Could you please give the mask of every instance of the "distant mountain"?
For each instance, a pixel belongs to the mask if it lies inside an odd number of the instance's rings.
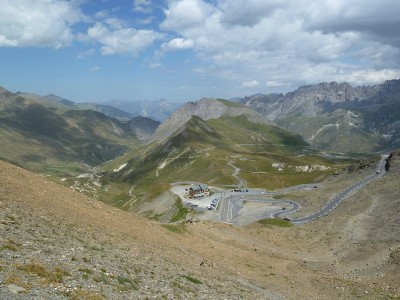
[[[368,153],[375,152],[400,145],[400,80],[391,80],[379,85],[354,87],[347,83],[339,83],[333,82],[301,87],[295,91],[285,94],[273,94],[267,95],[259,94],[243,98],[240,102],[252,108],[262,114],[265,118],[278,124],[291,131],[297,132],[313,145],[324,150],[348,153]]]
[[[104,103],[120,109],[127,112],[134,116],[148,117],[154,120],[160,121],[164,121],[166,119],[181,106],[181,104],[169,102],[165,99],[161,99],[157,101],[136,101],[118,100],[114,100]]]
[[[108,116],[111,117],[126,121],[134,118],[134,115],[122,110],[109,105],[100,104],[96,103],[77,103],[52,94],[48,95],[43,97],[37,96],[36,95],[36,99],[40,101],[40,97],[41,98],[57,103],[57,102],[70,108],[70,109],[91,110],[97,111],[103,113]],[[28,94],[32,97],[34,95]]]
[[[96,166],[114,158],[137,146],[140,142],[128,122],[123,122],[96,111],[78,109],[75,104],[58,99],[54,96],[43,97],[33,94],[11,93],[2,88],[0,92],[0,134],[2,142],[0,149],[0,158],[29,169],[46,173],[53,173],[78,172],[90,166]]]

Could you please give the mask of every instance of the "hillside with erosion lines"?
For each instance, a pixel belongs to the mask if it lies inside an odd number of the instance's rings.
[[[392,157],[390,171],[352,196],[327,217],[303,226],[287,227],[257,223],[238,228],[219,223],[193,220],[187,223],[166,225],[140,218],[93,200],[20,168],[0,162],[0,232],[0,299],[28,299],[36,296],[45,299],[124,299],[155,296],[182,299],[244,299],[322,299],[351,298],[378,299],[400,297],[399,275],[400,251],[397,230],[399,196],[397,186],[400,169],[400,153],[396,151]],[[370,163],[361,163],[327,180],[319,193],[329,194],[344,180],[361,176]]]

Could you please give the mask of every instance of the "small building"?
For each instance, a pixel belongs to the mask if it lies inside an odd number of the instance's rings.
[[[209,189],[208,185],[204,184],[200,184],[198,185],[197,185],[190,187],[189,192],[190,198],[197,198],[207,196],[209,196]]]

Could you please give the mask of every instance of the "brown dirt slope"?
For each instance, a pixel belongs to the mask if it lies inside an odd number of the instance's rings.
[[[326,218],[307,225],[283,228],[254,224],[241,228],[219,223],[206,222],[164,226],[155,222],[139,218],[86,197],[56,184],[47,179],[6,163],[0,162],[0,299],[231,299],[395,299],[400,297],[399,270],[400,257],[398,228],[399,222],[398,180],[400,171],[400,156],[396,152],[389,172],[382,178],[348,198],[339,208]]]

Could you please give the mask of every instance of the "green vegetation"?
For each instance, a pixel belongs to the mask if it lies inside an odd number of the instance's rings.
[[[77,289],[76,289],[66,293],[66,297],[67,296],[69,300],[105,300],[106,298],[94,292],[79,288]]]
[[[50,101],[40,97],[32,98],[12,94],[8,94],[0,112],[0,131],[3,145],[0,150],[0,158],[36,172],[59,176],[73,175],[87,171],[89,166],[95,166],[114,158],[135,147],[140,143],[129,128],[129,124],[107,117],[103,114],[88,110],[73,110],[69,107],[55,101]]]
[[[78,269],[79,271],[84,273],[87,274],[93,274],[93,271],[87,268],[83,267],[79,267]]]
[[[308,139],[312,138],[314,146],[328,151],[342,153],[352,153],[357,156],[363,155],[367,153],[372,153],[390,147],[389,142],[380,135],[370,130],[367,124],[373,124],[373,127],[379,127],[378,132],[386,132],[391,131],[384,127],[394,121],[389,119],[382,122],[382,115],[377,113],[376,111],[366,112],[359,111],[356,118],[346,113],[342,110],[335,110],[334,112],[308,117],[301,115],[293,115],[278,120],[278,124],[291,131],[301,133],[304,138]],[[384,115],[391,115],[398,119],[398,111],[394,112],[386,111]],[[340,124],[340,134],[338,134],[338,129],[335,124]]]
[[[0,247],[0,251],[7,250],[14,251],[14,252],[18,251],[21,245],[18,243],[14,242],[14,241],[9,239],[1,246]]]
[[[293,224],[286,220],[285,220],[278,218],[273,218],[269,219],[262,219],[257,221],[257,223],[267,226],[272,225],[272,226],[283,227],[292,227],[293,225]]]
[[[178,209],[177,213],[171,218],[171,222],[176,222],[185,218],[189,211],[189,210],[187,207],[183,206],[182,201],[179,199],[178,198],[175,204]]]
[[[232,175],[234,171],[233,166],[240,168],[239,176],[245,180],[248,187],[257,187],[272,190],[304,183],[312,183],[332,173],[344,165],[320,156],[298,135],[290,133],[279,127],[263,123],[253,122],[249,115],[227,116],[217,119],[212,119],[207,122],[198,117],[194,116],[177,131],[166,140],[156,141],[139,148],[103,166],[106,173],[102,179],[102,185],[110,187],[107,192],[97,188],[99,199],[120,208],[131,211],[139,210],[142,203],[151,201],[169,189],[170,183],[188,180],[219,186],[233,186],[238,183],[238,178]],[[170,220],[174,222],[184,218],[188,211],[177,203],[178,212]],[[324,166],[324,170],[308,172],[301,172],[300,167],[318,165]],[[284,171],[279,171],[271,165],[283,162],[286,166]],[[242,107],[240,104],[228,102],[231,108]],[[127,165],[118,172],[113,172],[123,164]]]
[[[117,288],[119,292],[120,291],[137,290],[138,288],[138,282],[135,280],[134,280],[131,278],[123,276],[117,276],[116,279],[117,280],[119,284]]]
[[[36,275],[43,278],[47,283],[55,283],[62,282],[65,275],[70,275],[69,273],[59,267],[56,267],[52,270],[47,270],[43,265],[36,263],[30,263],[26,264],[17,266],[18,269],[26,272],[29,274]]]
[[[183,234],[187,231],[186,227],[182,224],[176,224],[178,225],[172,224],[163,224],[165,225],[161,225],[170,231],[179,234]]]
[[[203,284],[203,282],[193,277],[185,275],[182,275],[182,277],[193,283],[198,284]]]

